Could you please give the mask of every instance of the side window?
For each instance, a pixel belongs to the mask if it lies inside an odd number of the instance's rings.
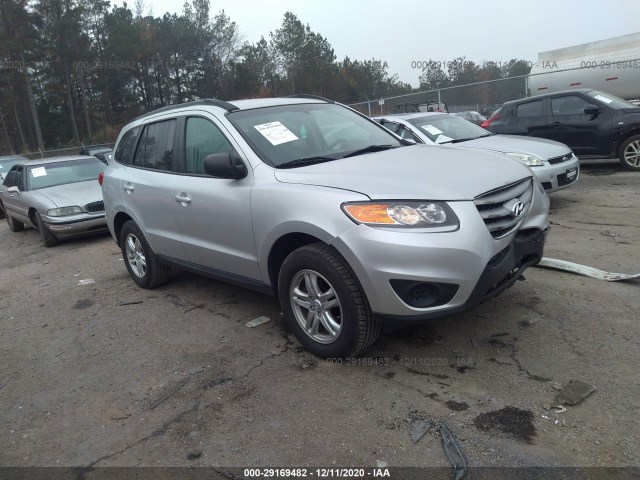
[[[211,121],[198,117],[191,117],[187,119],[185,146],[186,150],[185,161],[185,169],[186,173],[199,174],[204,174],[204,160],[208,155],[216,153],[233,153],[233,147],[219,129]]]
[[[129,165],[133,163],[133,158],[140,127],[134,127],[126,132],[123,136],[114,154],[114,159],[120,163],[129,164]]]
[[[23,179],[23,168],[21,167],[17,167],[15,171],[14,187],[15,186],[17,186],[20,190],[24,190]]]
[[[2,184],[6,187],[11,187],[16,185],[15,182],[16,169],[15,168],[11,170],[10,170],[6,177],[4,183]]]
[[[543,103],[541,99],[540,101],[528,102],[517,106],[516,115],[518,117],[537,117],[543,115]]]
[[[424,143],[406,127],[402,126],[400,129],[399,135],[404,139],[409,139],[414,141],[417,143]]]
[[[568,95],[570,96],[557,97],[551,99],[551,107],[553,115],[584,115],[584,110],[585,106],[589,105],[589,102],[576,95]]]
[[[394,133],[398,134],[398,124],[394,122],[385,121],[380,123],[389,130]]]
[[[172,165],[175,154],[175,136],[177,121],[174,119],[149,124],[145,126],[137,149],[133,161],[133,165],[158,170],[169,171],[172,169]]]

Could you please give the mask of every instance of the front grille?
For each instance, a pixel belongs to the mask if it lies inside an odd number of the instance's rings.
[[[85,211],[89,213],[92,213],[101,212],[105,210],[103,201],[97,201],[85,205]]]
[[[480,195],[473,200],[491,235],[497,239],[503,238],[515,230],[526,216],[530,207],[533,195],[533,186],[531,178],[527,178],[512,184],[492,190]],[[514,208],[518,202],[522,202],[524,207],[518,216],[514,211]]]
[[[552,158],[547,161],[552,165],[566,162],[572,159],[572,154],[566,154],[561,156]]]

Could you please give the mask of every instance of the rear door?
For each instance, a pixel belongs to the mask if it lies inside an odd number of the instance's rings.
[[[505,126],[503,133],[508,134],[535,136],[544,138],[547,130],[547,118],[545,115],[545,104],[544,99],[532,99],[532,100],[514,105],[511,114],[512,117]]]
[[[599,113],[588,115],[584,113],[584,108],[588,105],[592,105],[596,103],[578,94],[567,94],[549,98],[549,118],[546,138],[558,141],[565,144],[571,148],[577,156],[608,156],[611,152],[611,139],[612,117],[606,108],[598,105]]]
[[[127,169],[118,170],[123,172],[120,183],[126,208],[141,228],[153,251],[158,254],[180,259],[185,258],[175,199],[174,191],[176,155],[177,150],[176,143],[178,132],[178,121],[174,118],[149,123],[143,126],[131,165]]]

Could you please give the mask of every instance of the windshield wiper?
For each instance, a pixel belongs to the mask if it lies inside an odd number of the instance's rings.
[[[372,145],[354,151],[348,154],[343,156],[342,158],[346,158],[368,153],[376,152],[386,150],[397,147],[389,144],[384,145]]]
[[[337,159],[335,157],[331,157],[315,156],[316,157],[311,157],[293,160],[274,166],[277,168],[293,168],[297,167],[322,163],[332,161]]]
[[[480,138],[484,138],[493,135],[490,133],[487,134],[478,136],[479,137],[473,137],[458,139],[454,139],[452,140],[439,143],[440,145],[447,144],[461,143],[462,142],[473,140]]]

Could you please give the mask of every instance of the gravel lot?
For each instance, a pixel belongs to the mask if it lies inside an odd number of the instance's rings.
[[[139,290],[128,276],[120,252],[110,237],[83,239],[44,249],[35,230],[14,234],[2,220],[0,236],[0,466],[216,466],[222,473],[226,467],[280,466],[375,467],[378,460],[394,466],[448,466],[437,426],[444,421],[459,440],[471,466],[640,466],[638,301],[640,282],[606,282],[534,267],[512,289],[469,313],[383,335],[366,357],[347,365],[320,360],[303,351],[285,328],[275,299],[182,272],[160,290]],[[622,171],[615,162],[585,163],[578,186],[552,195],[551,229],[545,255],[612,271],[639,273],[640,173]],[[584,401],[561,412],[547,409],[560,388],[572,380],[584,380],[598,389]],[[409,424],[417,415],[436,424],[418,443],[411,442]],[[265,314],[273,321],[248,329],[247,322]],[[78,285],[88,278],[96,283]]]

